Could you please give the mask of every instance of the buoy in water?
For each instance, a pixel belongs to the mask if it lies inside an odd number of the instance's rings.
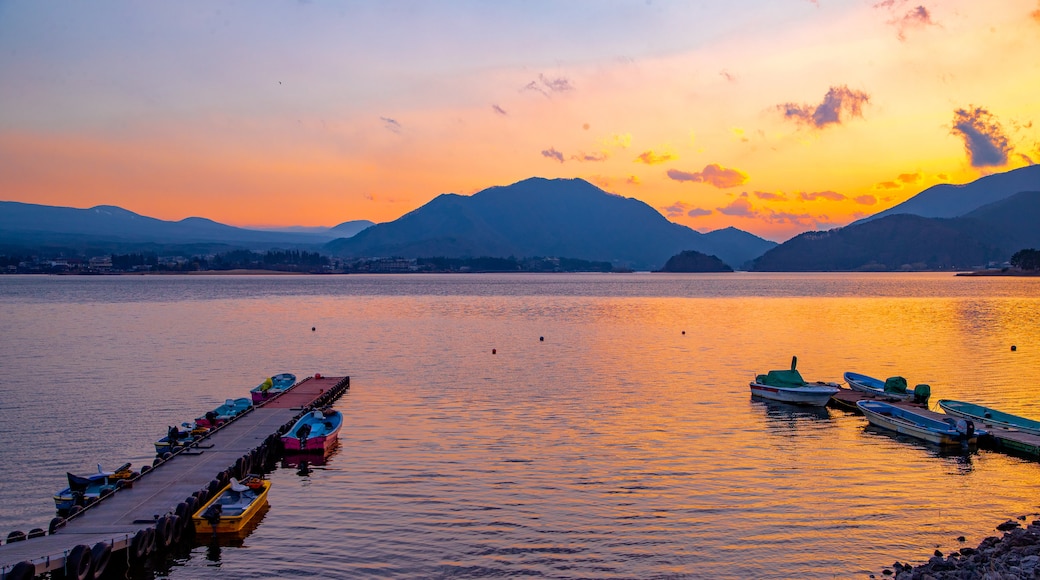
[[[316,330],[316,329],[317,328],[312,326],[312,330],[311,328],[312,332],[314,332]]]
[[[685,330],[683,330],[682,333],[682,335],[685,335],[686,334]]]
[[[492,353],[493,355],[497,353],[497,350],[493,348],[492,351]]]
[[[1017,351],[1017,346],[1015,345],[1011,345],[1011,351]]]
[[[542,342],[544,342],[544,336],[540,336],[539,339]]]

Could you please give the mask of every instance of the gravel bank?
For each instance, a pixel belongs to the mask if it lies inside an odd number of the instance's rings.
[[[1040,579],[1040,520],[1035,520],[1025,528],[1018,522],[1010,520],[996,527],[1005,534],[1001,537],[992,536],[986,538],[975,548],[966,547],[945,556],[938,549],[927,563],[915,566],[898,562],[883,571],[883,578],[894,578],[898,580],[1009,580]],[[1019,520],[1025,520],[1027,516],[1020,516]]]

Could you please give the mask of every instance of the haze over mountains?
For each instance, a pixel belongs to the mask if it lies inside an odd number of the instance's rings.
[[[378,257],[558,257],[607,262],[633,269],[660,269],[670,257],[689,250],[717,257],[730,267],[772,271],[962,269],[1007,260],[1014,251],[1040,244],[1040,166],[1032,166],[982,178],[966,185],[934,185],[900,205],[850,225],[825,232],[806,232],[780,245],[732,227],[704,234],[670,221],[646,203],[606,192],[583,180],[530,178],[507,186],[489,188],[470,196],[443,194],[393,222],[376,225],[364,220],[343,223],[333,228],[248,229],[232,227],[202,218],[189,218],[175,222],[153,219],[111,205],[80,209],[0,201],[0,254],[68,251],[84,254],[147,252],[169,255],[217,253],[234,249],[300,249],[347,258]]]

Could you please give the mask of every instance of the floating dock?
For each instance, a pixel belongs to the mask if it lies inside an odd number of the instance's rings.
[[[304,379],[285,392],[258,405],[211,431],[207,436],[176,452],[133,479],[129,485],[114,492],[66,519],[53,518],[47,534],[18,541],[5,540],[0,547],[0,580],[22,580],[56,570],[68,578],[94,578],[103,576],[105,567],[114,553],[130,550],[118,558],[133,561],[149,557],[151,553],[177,543],[182,532],[192,527],[191,515],[203,502],[222,488],[230,478],[257,471],[274,463],[281,454],[281,435],[288,431],[296,419],[312,409],[329,405],[349,389],[350,377],[326,377],[317,375]]]
[[[978,443],[980,448],[1002,451],[1040,461],[1040,436],[1006,428],[994,426],[975,420],[975,425],[986,430],[989,435],[979,438]],[[833,396],[827,405],[837,408],[862,414],[855,402],[862,400],[883,400],[897,406],[901,406],[932,417],[941,420],[945,419],[949,415],[932,411],[924,404],[901,402],[850,389],[843,389]]]

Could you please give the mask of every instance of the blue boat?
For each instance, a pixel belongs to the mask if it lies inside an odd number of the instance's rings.
[[[207,413],[202,417],[197,418],[195,422],[197,426],[209,428],[213,428],[237,416],[252,407],[251,398],[243,398],[234,399],[227,399],[224,404]]]
[[[938,405],[948,414],[975,421],[982,424],[1036,435],[1040,435],[1040,422],[1032,419],[1015,415],[980,405],[966,402],[945,399],[938,401]]]
[[[69,486],[53,495],[58,515],[65,517],[76,507],[85,507],[96,501],[102,496],[114,491],[119,487],[125,485],[124,481],[135,477],[137,473],[130,471],[131,463],[126,463],[112,472],[105,472],[98,463],[98,472],[87,476],[78,476],[67,472]]]
[[[927,403],[931,393],[930,385],[924,384],[917,384],[913,390],[909,389],[905,378],[898,376],[890,377],[883,381],[874,377],[852,372],[844,372],[844,380],[852,390],[868,393],[881,398],[918,403]]]
[[[919,411],[876,400],[860,400],[856,404],[871,424],[924,440],[942,446],[972,446],[977,444],[977,437],[987,435],[986,431],[975,428],[973,421],[951,417],[939,419]]]
[[[276,396],[295,386],[296,376],[290,373],[280,373],[267,378],[259,385],[250,391],[253,404],[257,404]]]
[[[160,456],[170,453],[181,447],[185,447],[205,435],[210,429],[191,424],[186,422],[181,425],[184,429],[180,429],[172,426],[167,430],[167,435],[159,439],[155,442],[156,454]],[[171,440],[174,441],[173,445],[169,444]]]
[[[333,410],[315,410],[306,414],[297,421],[288,432],[281,437],[284,449],[287,453],[316,452],[327,453],[334,445],[338,438],[338,433],[343,423],[343,414]]]

